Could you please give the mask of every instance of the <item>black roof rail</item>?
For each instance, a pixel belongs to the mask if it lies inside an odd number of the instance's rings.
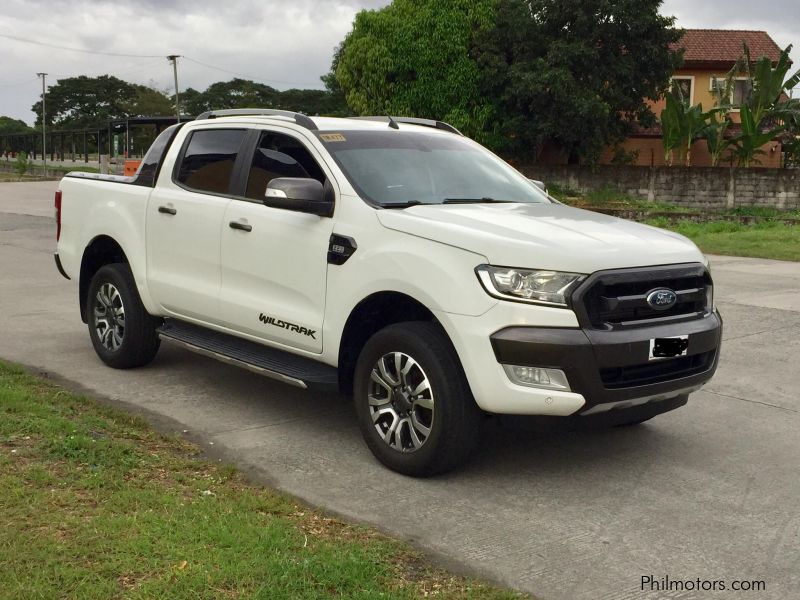
[[[349,117],[355,119],[382,122],[387,122],[391,127],[391,123],[401,123],[410,124],[434,128],[438,129],[459,135],[463,135],[460,131],[448,123],[436,120],[411,117],[383,116],[363,116],[359,117]]]
[[[256,109],[258,108],[246,109],[227,109],[207,111],[199,115],[196,120],[214,119],[219,117],[234,116],[283,116],[293,118],[297,124],[311,130],[319,130],[315,122],[309,117],[302,113],[284,110],[274,109]]]

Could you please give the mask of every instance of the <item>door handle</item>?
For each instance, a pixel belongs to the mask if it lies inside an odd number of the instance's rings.
[[[158,212],[164,214],[172,215],[176,215],[177,214],[177,210],[175,208],[167,206],[159,206],[158,208]]]
[[[252,232],[252,226],[246,223],[238,221],[229,221],[229,227],[233,229],[240,230],[246,232]]]

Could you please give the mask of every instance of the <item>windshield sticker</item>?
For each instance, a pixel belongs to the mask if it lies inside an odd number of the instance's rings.
[[[324,133],[319,135],[320,139],[325,142],[345,142],[346,140],[345,136],[340,133]]]

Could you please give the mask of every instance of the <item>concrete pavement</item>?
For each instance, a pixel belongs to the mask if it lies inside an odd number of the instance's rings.
[[[196,440],[256,476],[311,503],[408,539],[457,565],[548,600],[743,598],[800,598],[800,476],[800,361],[800,264],[740,258],[712,257],[718,302],[725,321],[725,341],[718,375],[684,407],[642,426],[602,431],[534,434],[489,427],[475,460],[465,469],[434,480],[413,480],[382,469],[362,443],[349,401],[298,390],[165,344],[153,364],[141,370],[115,371],[99,363],[77,311],[77,286],[60,278],[53,263],[54,229],[51,215],[53,183],[0,184],[0,357],[52,372],[96,394],[168,421],[173,429],[187,429]],[[641,577],[722,580],[764,580],[765,592],[661,592],[640,589]]]

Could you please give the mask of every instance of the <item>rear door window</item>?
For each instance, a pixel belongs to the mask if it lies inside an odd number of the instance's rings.
[[[177,183],[194,191],[228,195],[231,185],[231,179],[238,154],[247,130],[223,129],[193,131],[185,148],[176,177]]]

